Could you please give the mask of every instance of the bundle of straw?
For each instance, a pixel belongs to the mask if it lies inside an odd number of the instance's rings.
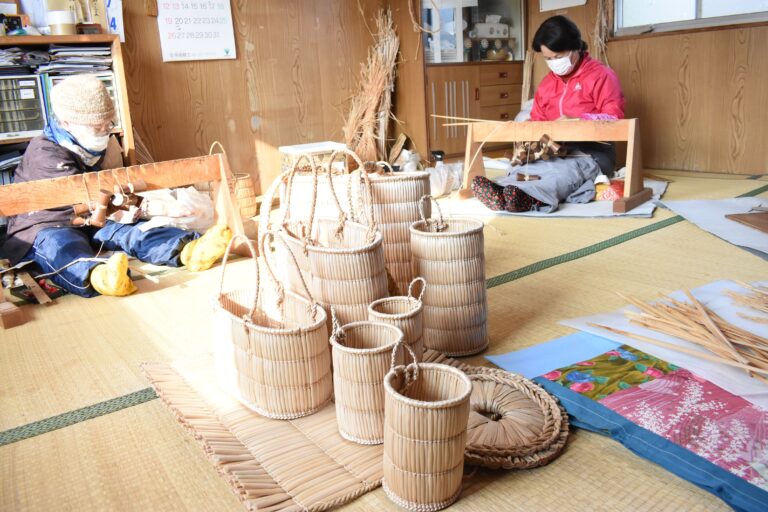
[[[387,9],[378,11],[375,19],[377,30],[374,45],[369,51],[367,61],[362,65],[359,92],[352,98],[350,109],[343,130],[347,147],[358,154],[364,161],[376,161],[387,160],[387,135],[391,117],[391,94],[394,87],[399,40],[393,26],[391,11]]]
[[[695,298],[689,291],[685,290],[689,302],[681,302],[667,296],[652,305],[630,297],[621,296],[640,309],[641,313],[625,311],[625,315],[635,324],[659,332],[685,340],[705,348],[715,355],[699,352],[651,338],[637,335],[599,325],[596,326],[643,341],[746,370],[749,375],[768,383],[766,378],[756,374],[768,375],[768,339],[731,324],[710,310]]]
[[[726,293],[738,304],[768,314],[768,288],[763,286],[757,287],[744,283],[739,283],[744,287],[751,291],[747,294],[741,294],[731,291]],[[750,320],[755,322],[768,324],[768,317],[762,316],[755,316],[739,313],[739,315]]]

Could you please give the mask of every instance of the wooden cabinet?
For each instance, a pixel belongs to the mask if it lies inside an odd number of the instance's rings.
[[[452,122],[433,115],[500,121],[513,120],[520,110],[522,79],[522,62],[508,62],[500,64],[487,64],[483,63],[454,65],[426,66],[426,94],[428,121],[428,152],[439,150],[444,151],[447,156],[456,156],[464,153],[466,144],[466,126],[443,126]]]
[[[457,66],[435,66],[427,68],[427,98],[429,117],[429,145],[431,151],[442,150],[448,155],[462,153],[466,143],[466,128],[459,126],[443,126],[452,121],[431,116],[435,114],[445,116],[468,118],[475,118],[479,112],[479,92],[478,85],[479,75],[477,66],[465,65]]]

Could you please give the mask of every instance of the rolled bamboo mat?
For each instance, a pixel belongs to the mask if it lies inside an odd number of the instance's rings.
[[[143,364],[142,369],[163,402],[181,425],[195,437],[214,466],[248,510],[292,511],[297,510],[321,511],[340,506],[379,486],[382,475],[382,447],[378,445],[360,445],[345,441],[338,433],[334,406],[330,405],[313,415],[289,421],[271,420],[252,412],[215,386],[210,362],[207,358],[172,364]]]

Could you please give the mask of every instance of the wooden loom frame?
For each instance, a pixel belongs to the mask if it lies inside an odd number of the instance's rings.
[[[487,121],[467,123],[467,139],[465,161],[465,173],[462,186],[458,193],[459,197],[464,198],[472,197],[471,184],[475,176],[485,176],[483,162],[482,147],[484,143],[504,142],[537,141],[545,134],[556,142],[583,141],[626,141],[628,145],[624,193],[622,198],[613,202],[613,211],[617,213],[625,213],[651,199],[653,190],[643,187],[643,168],[642,163],[639,124],[638,118],[612,121],[549,121],[509,122]]]
[[[129,182],[141,180],[145,182],[148,190],[172,188],[208,181],[213,182],[214,206],[217,221],[226,223],[234,234],[244,234],[243,223],[231,197],[230,182],[232,176],[226,155],[220,153],[206,156],[160,162],[32,181],[0,186],[0,216],[11,216],[46,209],[73,205],[97,199],[100,189],[112,191],[114,187],[126,187]],[[1,302],[0,313],[7,324],[5,328],[22,323],[14,306]],[[239,250],[245,246],[241,242]]]

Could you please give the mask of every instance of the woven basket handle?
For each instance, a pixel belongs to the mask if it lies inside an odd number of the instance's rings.
[[[305,280],[295,256],[289,245],[280,237],[276,235],[274,231],[270,231],[263,236],[261,246],[265,264],[269,276],[273,283],[278,294],[278,304],[281,308],[281,313],[285,294],[283,285],[279,281],[274,273],[272,265],[269,262],[268,253],[272,251],[269,250],[269,241],[275,242],[278,238],[287,251],[290,258],[297,272],[305,292],[311,304],[310,308],[310,312],[313,321],[316,320],[317,309],[318,305],[313,296]]]
[[[307,154],[300,154],[295,160],[292,168],[287,175],[287,179],[285,201],[282,224],[285,225],[289,222],[291,200],[292,196],[294,177],[299,170],[301,162],[306,159],[310,166],[313,178],[313,184],[309,217],[308,221],[309,231],[311,231],[314,220],[316,206],[318,193],[318,172],[314,157]],[[308,232],[305,236],[309,236]]]
[[[378,161],[377,163],[376,161],[376,166],[380,167],[384,170],[384,174],[390,173],[394,173],[394,170],[392,166],[389,162],[385,161]]]
[[[343,167],[344,170],[349,169],[346,165],[346,157],[349,156],[357,163],[359,169],[363,169],[364,164],[357,154],[347,149],[333,150],[327,164],[326,162],[330,182],[333,169],[333,164],[339,156],[344,156],[345,164]],[[357,221],[356,212],[352,200],[352,181],[351,176],[348,182],[347,198],[348,204],[348,208],[350,217],[353,221]],[[331,185],[331,189],[334,194],[334,198],[341,214],[342,212],[341,207],[332,184]]]
[[[243,315],[243,319],[248,321],[252,320],[253,315],[257,307],[260,290],[260,271],[258,263],[258,257],[256,251],[251,242],[244,234],[235,234],[228,244],[223,257],[221,267],[221,273],[218,297],[221,298],[223,294],[223,290],[225,271],[230,253],[236,240],[241,239],[245,242],[250,252],[254,262],[256,277],[256,284],[254,296],[254,302],[247,315]]]
[[[401,392],[409,387],[418,379],[419,373],[419,362],[417,357],[411,346],[405,342],[404,338],[401,338],[396,344],[392,351],[391,358],[391,370],[404,376],[404,385],[400,390]],[[404,365],[396,365],[398,351],[401,347],[410,354],[412,361],[410,364]]]
[[[410,282],[408,289],[407,296],[416,300],[419,302],[421,302],[427,286],[426,280],[422,277],[416,277]],[[422,286],[418,298],[414,297],[412,293],[414,286],[417,282],[421,282]]]
[[[332,305],[330,308],[332,325],[331,332],[331,336],[335,341],[340,342],[344,339],[345,335],[343,328],[340,323],[336,314],[335,308]]]
[[[438,232],[442,231],[447,228],[447,224],[444,221],[442,211],[437,201],[431,195],[425,195],[420,198],[418,205],[418,208],[421,219],[429,226],[430,230]],[[430,201],[437,207],[437,219],[432,218],[427,219],[424,210],[424,201]]]

